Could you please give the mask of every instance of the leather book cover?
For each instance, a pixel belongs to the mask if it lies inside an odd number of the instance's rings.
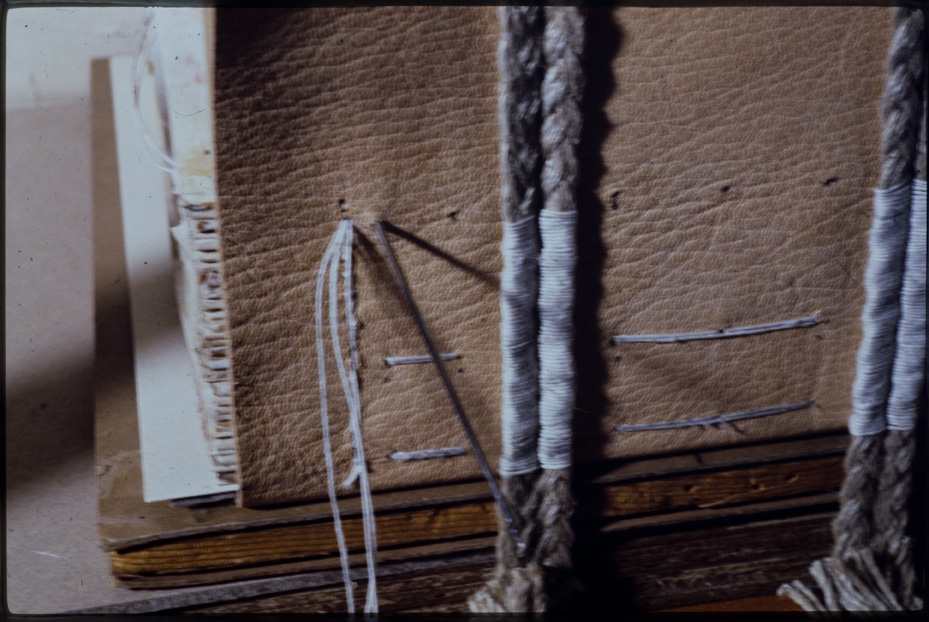
[[[586,55],[575,325],[578,378],[574,459],[585,463],[799,436],[844,428],[849,410],[879,130],[878,110],[891,10],[872,7],[625,8],[591,10]],[[326,245],[343,218],[355,221],[354,267],[364,444],[372,489],[380,491],[475,479],[481,476],[472,452],[434,460],[397,462],[391,453],[467,445],[438,377],[429,365],[386,366],[384,358],[427,353],[369,226],[378,218],[391,222],[394,250],[441,351],[458,355],[446,365],[483,448],[494,466],[500,455],[499,252],[500,237],[497,104],[497,14],[489,7],[383,7],[217,10],[215,61],[215,138],[223,287],[231,338],[232,388],[241,503],[250,506],[323,498],[326,492],[313,314],[316,277]],[[612,336],[717,331],[815,317],[810,326],[736,338],[662,343],[613,343]],[[804,408],[732,423],[643,431],[617,431],[616,427],[672,422],[800,403]],[[329,399],[337,482],[351,472],[352,448],[347,413],[337,392]]]

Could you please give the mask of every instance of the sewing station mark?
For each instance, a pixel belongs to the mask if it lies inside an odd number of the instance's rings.
[[[400,462],[424,460],[460,456],[466,453],[464,447],[460,446],[452,447],[411,451],[405,452],[399,451],[389,454],[390,459]]]
[[[770,416],[810,408],[816,404],[812,401],[805,401],[797,403],[790,403],[776,406],[738,412],[700,417],[674,421],[634,424],[622,424],[615,427],[616,432],[632,432],[675,429],[695,427],[705,427],[715,425],[729,426],[730,422]]]
[[[433,358],[429,355],[417,355],[415,356],[388,356],[384,358],[385,364],[389,367],[401,365],[431,363]],[[445,353],[439,355],[439,358],[444,361],[456,360],[460,358],[459,354],[455,353]]]
[[[612,337],[612,343],[678,343],[697,340],[715,339],[741,337],[791,329],[812,327],[824,322],[824,317],[817,315],[776,322],[748,326],[697,332],[669,334],[616,335]]]

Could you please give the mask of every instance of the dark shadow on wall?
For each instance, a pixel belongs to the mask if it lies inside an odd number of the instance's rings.
[[[93,407],[91,391],[93,353],[89,352],[78,359],[61,360],[46,367],[42,372],[6,388],[6,494],[9,500],[16,496],[18,489],[46,481],[64,468],[77,456],[93,452]]]
[[[613,127],[605,112],[606,103],[617,89],[612,69],[612,61],[619,53],[622,41],[622,32],[612,10],[603,8],[591,8],[587,15],[587,35],[584,55],[586,82],[582,105],[583,125],[579,154],[581,176],[578,191],[578,260],[575,277],[576,293],[574,318],[577,397],[574,416],[574,446],[575,464],[601,459],[607,439],[603,434],[602,420],[608,409],[604,388],[607,377],[607,367],[603,352],[605,338],[599,325],[598,314],[603,295],[602,273],[607,251],[601,233],[605,204],[597,192],[607,165],[603,158],[602,148]],[[581,577],[588,589],[584,597],[588,604],[572,603],[573,609],[597,612],[609,600],[611,605],[605,610],[626,609],[624,605],[631,602],[632,586],[622,577],[610,572],[609,588],[591,581],[591,577]],[[609,552],[603,545],[602,538],[580,532],[574,547],[574,557],[598,568],[610,568]]]
[[[605,114],[605,103],[617,91],[611,64],[621,48],[622,32],[611,9],[593,8],[588,11],[585,56],[586,83],[582,107],[583,127],[580,148],[580,165],[581,175],[578,192],[578,260],[576,272],[575,333],[575,351],[577,370],[577,395],[575,411],[575,448],[576,462],[586,462],[602,458],[602,451],[607,441],[602,432],[602,419],[608,408],[604,390],[607,374],[607,368],[603,353],[605,342],[598,320],[599,307],[603,296],[602,271],[607,252],[601,234],[605,204],[597,192],[607,165],[603,160],[602,147],[613,126]],[[577,451],[582,442],[584,452]]]
[[[89,101],[74,100],[6,111],[5,236],[7,265],[4,291],[6,301],[5,418],[5,500],[11,505],[20,495],[40,491],[49,481],[72,469],[93,450],[93,400],[92,387],[94,356],[90,335],[90,292],[81,289],[91,281],[84,254],[89,248],[84,225],[92,207],[87,180],[90,174],[87,122],[92,109]]]

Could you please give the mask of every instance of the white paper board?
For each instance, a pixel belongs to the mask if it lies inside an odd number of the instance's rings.
[[[221,483],[213,471],[201,425],[192,368],[182,330],[175,296],[174,277],[176,265],[172,252],[168,215],[171,198],[166,174],[155,166],[145,153],[145,147],[139,139],[133,110],[132,75],[134,63],[132,57],[115,57],[110,62],[112,81],[120,186],[134,348],[136,387],[142,459],[144,499],[149,502],[236,491],[237,485]],[[159,122],[154,92],[150,84],[141,99],[141,109],[146,128],[159,128]]]

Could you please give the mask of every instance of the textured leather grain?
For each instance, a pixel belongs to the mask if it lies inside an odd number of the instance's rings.
[[[576,461],[617,458],[796,435],[844,427],[853,372],[878,132],[877,109],[890,16],[886,8],[625,8],[590,12],[582,167],[577,319],[578,385]],[[499,458],[498,246],[500,241],[495,8],[392,7],[375,9],[217,10],[215,88],[218,191],[232,354],[242,504],[257,505],[325,496],[313,321],[315,275],[325,246],[343,216],[360,223],[355,259],[364,439],[372,486],[379,490],[480,477],[473,455],[419,462],[395,463],[389,453],[467,444],[431,366],[385,367],[383,357],[426,353],[368,225],[380,217],[426,244],[392,234],[394,249],[441,350],[461,355],[447,365],[467,413],[493,465]],[[665,345],[608,345],[613,333],[687,332],[782,320],[817,313],[829,321],[814,328],[737,339]],[[738,423],[738,430],[702,429],[616,434],[617,424],[673,420],[806,400],[816,401],[814,409]],[[351,448],[346,411],[331,401],[337,482],[350,471]],[[328,379],[338,399],[338,377]]]
[[[461,355],[447,366],[482,445],[498,448],[499,358],[496,347],[499,252],[495,47],[497,19],[493,10],[420,8],[346,9],[217,12],[217,113],[218,173],[234,362],[236,420],[243,502],[249,505],[325,495],[313,322],[315,276],[325,245],[343,216],[365,225],[381,217],[454,258],[458,265],[393,234],[393,248],[441,350]],[[373,489],[382,489],[481,476],[472,454],[422,463],[396,463],[389,453],[468,444],[433,369],[427,365],[385,366],[384,356],[425,354],[425,349],[369,226],[355,246],[364,441]],[[337,481],[349,475],[351,443],[337,375],[329,376]]]
[[[605,351],[603,392],[608,415],[593,422],[579,403],[579,429],[585,440],[598,445],[595,454],[614,456],[679,450],[842,428],[848,419],[863,290],[861,286],[879,139],[878,104],[883,81],[882,65],[890,39],[889,10],[881,8],[763,8],[630,9],[617,11],[619,51],[604,81],[613,84],[598,116],[606,131],[600,149],[587,148],[588,158],[602,153],[602,175],[589,181],[588,221],[587,270],[602,275],[602,296],[595,316],[602,342],[612,334],[673,333],[722,329],[821,314],[826,324],[742,338],[671,344],[616,344]],[[670,421],[806,401],[816,402],[814,408],[736,423],[736,431],[722,427],[617,434],[610,431],[616,424]],[[589,250],[598,246],[594,223],[597,204],[603,206],[597,228],[603,248],[598,270]],[[592,20],[592,25],[610,31],[607,20]],[[592,95],[588,110],[605,94]],[[580,392],[596,396],[594,386]],[[597,82],[595,65],[588,79]]]

